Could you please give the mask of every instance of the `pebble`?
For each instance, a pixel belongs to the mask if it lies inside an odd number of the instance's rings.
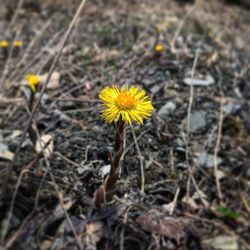
[[[144,83],[145,87],[151,87],[155,82],[155,80],[150,78],[145,79],[143,81],[143,85]]]
[[[109,175],[109,173],[111,169],[111,165],[109,163],[108,165],[104,165],[100,170],[100,175],[104,178],[108,173]]]
[[[205,79],[190,78],[190,77],[185,78],[184,81],[185,84],[191,86],[189,85],[198,86],[207,86],[213,84],[214,84],[215,80],[214,79],[211,75],[208,74]]]
[[[205,112],[201,111],[194,112],[190,114],[190,128],[189,128],[191,133],[197,132],[199,130],[205,127],[206,125]],[[187,117],[185,123],[187,124]]]
[[[204,153],[199,154],[199,156],[194,160],[197,165],[204,167],[209,168],[214,166],[214,155],[206,153],[207,152],[202,152]],[[222,161],[223,160],[219,157],[217,157],[217,165],[219,165]]]
[[[176,108],[176,104],[173,102],[170,101],[168,102],[163,106],[159,109],[158,114],[159,115],[164,118],[166,118],[175,111]]]
[[[231,103],[226,104],[222,106],[222,110],[227,114],[234,113],[238,111],[240,107],[240,105],[236,104],[231,102]]]

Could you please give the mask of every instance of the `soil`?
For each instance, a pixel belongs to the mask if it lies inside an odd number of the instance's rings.
[[[223,249],[250,249],[250,101],[250,10],[245,7],[214,1],[147,1],[87,1],[66,43],[32,123],[32,128],[37,138],[44,135],[50,135],[49,152],[36,152],[30,131],[26,134],[22,143],[22,136],[30,116],[29,106],[30,90],[25,84],[25,75],[29,73],[46,76],[50,70],[61,42],[78,7],[80,1],[29,1],[3,1],[0,11],[0,39],[9,41],[9,48],[0,48],[0,186],[1,190],[0,213],[0,249]],[[144,125],[126,126],[125,147],[121,173],[111,202],[106,203],[98,210],[95,205],[94,195],[108,172],[110,155],[113,151],[115,124],[107,124],[100,117],[101,103],[97,96],[105,85],[119,86],[133,84],[145,90],[151,98],[155,110],[151,118],[146,119]],[[11,43],[20,39],[24,45],[19,48],[12,48]],[[43,86],[39,86],[34,97],[37,102]],[[153,49],[156,44],[163,45],[163,51],[157,52]],[[57,80],[55,72],[60,76]]]

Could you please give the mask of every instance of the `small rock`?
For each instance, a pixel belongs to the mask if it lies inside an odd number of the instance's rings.
[[[163,106],[159,109],[158,114],[159,115],[164,118],[167,118],[169,114],[173,113],[173,112],[176,108],[176,104],[170,101],[168,102]]]
[[[184,141],[182,139],[178,138],[173,142],[175,143],[177,147],[185,147],[186,145]]]
[[[161,91],[159,90],[163,87],[160,85],[155,85],[150,88],[150,92],[153,94],[157,93],[159,91]]]
[[[155,74],[155,69],[151,69],[148,71],[148,75],[151,76]]]
[[[208,168],[213,167],[214,165],[214,155],[206,153],[207,152],[202,152],[204,153],[199,154],[198,158],[195,159],[195,163],[200,166],[202,166]],[[222,161],[223,160],[219,157],[217,157],[217,165],[219,165]]]
[[[143,85],[144,83],[145,87],[151,87],[155,82],[155,80],[153,79],[148,78],[143,80]]]
[[[183,170],[181,171],[188,169],[188,165],[185,163],[179,163],[176,165],[176,169],[179,170]]]
[[[205,79],[195,79],[188,77],[184,79],[184,82],[185,84],[191,86],[189,85],[198,86],[207,86],[213,84],[214,84],[215,80],[214,79],[210,74],[208,74]]]
[[[239,111],[240,105],[233,103],[229,103],[227,104],[222,106],[222,109],[226,114],[235,113],[238,109]]]
[[[205,112],[201,111],[202,112],[195,112],[190,114],[190,127],[189,129],[191,133],[197,132],[199,130],[205,127],[206,125]],[[186,119],[186,125],[187,123],[187,117]]]
[[[108,174],[109,174],[111,168],[110,164],[103,166],[100,170],[100,174],[103,178]]]

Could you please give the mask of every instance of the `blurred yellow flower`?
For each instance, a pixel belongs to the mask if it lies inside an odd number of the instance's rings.
[[[23,46],[23,42],[19,40],[17,40],[13,42],[13,47],[18,48]]]
[[[157,52],[162,52],[164,50],[164,46],[162,44],[158,44],[154,46],[154,51]]]
[[[101,115],[104,120],[109,123],[116,122],[120,119],[127,124],[132,124],[132,122],[143,124],[143,119],[148,118],[152,113],[154,109],[152,105],[151,101],[145,91],[138,88],[134,86],[128,87],[121,87],[120,89],[115,86],[111,87],[107,86],[100,92],[99,97],[102,102],[105,109],[102,110]]]
[[[0,47],[3,48],[7,48],[9,44],[7,40],[1,40],[0,43]]]
[[[25,77],[25,78],[28,82],[28,84],[30,88],[33,91],[31,92],[35,92],[38,85],[40,84],[41,80],[39,76],[31,74],[27,74]]]

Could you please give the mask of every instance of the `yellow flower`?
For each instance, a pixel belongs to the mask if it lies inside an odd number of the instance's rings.
[[[164,50],[164,46],[161,44],[157,44],[157,46],[156,44],[154,48],[155,52],[162,52]]]
[[[39,85],[41,81],[40,77],[36,75],[31,74],[27,74],[25,77],[25,78],[28,82],[28,84],[30,88],[33,91],[31,92],[35,92],[36,90],[37,85]]]
[[[154,109],[150,100],[148,96],[145,91],[138,88],[134,86],[128,87],[121,87],[120,89],[115,86],[109,87],[107,86],[100,92],[99,97],[102,102],[105,109],[103,109],[101,115],[104,120],[109,123],[116,122],[120,119],[124,121],[126,124],[130,124],[133,122],[143,124],[143,119],[149,117],[152,113]]]
[[[0,47],[5,48],[7,48],[9,44],[7,40],[1,40],[0,43]]]
[[[17,40],[13,42],[13,47],[18,48],[23,46],[23,42],[19,40]]]

